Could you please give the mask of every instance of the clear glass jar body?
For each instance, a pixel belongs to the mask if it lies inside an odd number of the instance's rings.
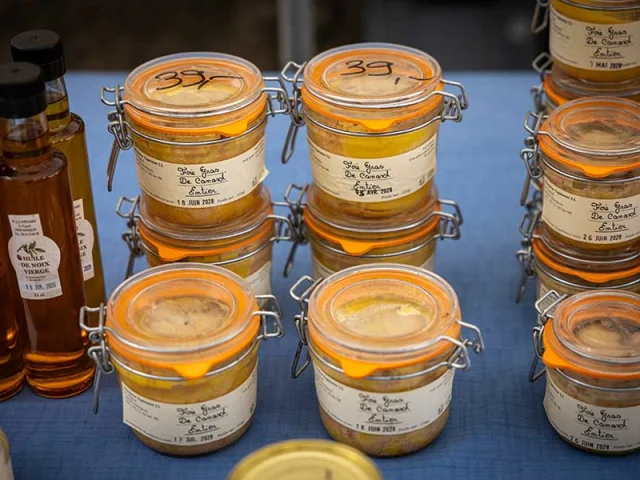
[[[333,419],[319,403],[320,416],[324,426],[331,437],[337,441],[352,446],[369,455],[385,457],[395,457],[405,455],[417,451],[430,445],[440,435],[446,424],[449,416],[450,404],[446,408],[436,420],[421,429],[404,434],[390,435],[368,434],[348,427]],[[331,358],[325,355],[311,343],[310,349],[314,368],[319,368],[328,376],[340,384],[365,392],[386,393],[398,393],[416,389],[431,384],[439,379],[448,372],[448,368],[444,367],[436,369],[431,372],[408,379],[386,380],[363,378],[352,378],[326,365],[327,362],[334,367],[340,368]],[[376,377],[391,377],[407,375],[425,370],[449,358],[453,352],[452,348],[431,360],[407,367],[403,367],[374,372]]]
[[[550,0],[550,49],[555,66],[570,76],[595,82],[615,82],[638,78],[640,74],[640,66],[637,62],[638,53],[633,51],[638,40],[636,36],[640,26],[640,8],[635,0],[625,0],[614,2],[603,0]]]
[[[171,377],[175,377],[175,372],[169,369],[144,366],[133,362],[114,359],[119,381],[141,397],[166,404],[185,405],[213,401],[217,398],[234,391],[247,381],[257,367],[259,341],[255,342],[252,346],[220,365],[214,365],[204,377],[193,379],[172,379],[164,380],[147,378],[143,374]],[[253,416],[240,428],[226,437],[198,445],[174,445],[160,442],[133,428],[132,431],[140,441],[153,450],[164,454],[180,456],[195,456],[213,452],[235,443],[250,427]],[[236,362],[229,368],[224,368]]]
[[[640,380],[606,380],[573,373],[563,372],[557,369],[547,367],[547,390],[551,389],[549,381],[552,381],[556,388],[572,399],[587,404],[587,409],[591,406],[610,408],[617,408],[640,407]],[[640,447],[628,450],[613,452],[603,451],[602,446],[598,447],[597,440],[593,442],[574,437],[561,431],[554,427],[561,438],[573,446],[588,452],[604,455],[628,454],[640,450]],[[635,441],[640,443],[640,431]]]

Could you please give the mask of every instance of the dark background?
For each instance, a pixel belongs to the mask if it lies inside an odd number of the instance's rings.
[[[544,35],[534,38],[528,29],[536,0],[207,0],[66,0],[0,0],[0,46],[0,62],[9,61],[8,44],[12,36],[24,30],[42,28],[55,30],[64,37],[69,69],[104,70],[129,70],[150,59],[167,54],[186,51],[220,51],[244,57],[264,70],[276,70],[288,60],[302,61],[321,51],[344,44],[367,41],[383,41],[409,45],[430,53],[440,62],[444,70],[477,70],[528,69]]]

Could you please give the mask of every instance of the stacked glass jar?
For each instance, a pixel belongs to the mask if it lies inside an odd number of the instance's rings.
[[[297,227],[297,243],[311,243],[314,278],[321,278],[354,265],[383,262],[393,262],[433,269],[436,239],[459,238],[462,219],[458,206],[453,202],[439,199],[434,183],[439,124],[447,120],[459,122],[468,103],[464,89],[459,83],[443,80],[440,65],[428,54],[412,48],[389,44],[365,43],[336,48],[318,55],[303,65],[288,63],[281,75],[293,85],[292,122],[283,153],[283,163],[292,156],[299,127],[306,123],[313,183],[304,187],[292,185],[287,196]],[[447,86],[458,89],[459,95],[444,91]]]
[[[140,66],[128,75],[124,87],[103,88],[103,103],[116,108],[109,115],[109,129],[115,137],[108,173],[111,187],[119,150],[134,147],[140,196],[120,199],[116,212],[129,221],[123,238],[132,252],[125,277],[132,275],[134,256],[146,255],[149,266],[178,262],[200,262],[223,266],[244,278],[258,294],[269,294],[271,290],[272,243],[290,237],[287,218],[274,215],[269,189],[262,183],[268,173],[265,167],[265,127],[269,116],[289,112],[289,100],[284,87],[265,87],[265,81],[280,79],[265,79],[256,66],[243,59],[219,53],[185,53],[158,58]],[[113,94],[113,100],[107,100],[107,94]]]
[[[524,238],[517,255],[523,267],[523,279],[518,297],[522,298],[527,277],[538,276],[538,298],[551,288],[567,295],[603,287],[640,291],[640,225],[636,210],[640,205],[638,183],[640,179],[640,68],[640,3],[633,1],[583,1],[553,0],[549,2],[539,1],[533,24],[534,32],[543,30],[548,24],[550,54],[544,53],[534,61],[534,67],[542,76],[542,85],[532,88],[535,110],[526,114],[525,127],[529,134],[521,155],[528,169],[521,201],[527,211],[520,227]]]

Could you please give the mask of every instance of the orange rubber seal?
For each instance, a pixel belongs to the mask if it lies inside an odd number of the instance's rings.
[[[340,365],[345,375],[355,379],[364,378],[379,370],[385,370],[413,366],[437,357],[450,349],[455,350],[457,346],[444,340],[439,341],[422,353],[416,354],[414,358],[400,361],[376,362],[355,360],[337,352],[324,340],[324,336],[318,332],[310,316],[307,327],[309,342],[327,356]],[[390,274],[389,279],[404,281],[424,288],[435,300],[439,310],[451,310],[452,302],[444,290],[428,280],[406,272],[398,271]],[[461,325],[456,321],[452,321],[451,325],[443,335],[459,340],[461,335]],[[344,282],[337,282],[322,292],[324,296],[331,299],[344,287]],[[357,281],[380,280],[380,271],[359,272]],[[459,308],[448,317],[454,320],[461,317]]]
[[[195,379],[200,378],[207,374],[215,364],[220,364],[246,351],[256,340],[260,326],[259,317],[253,315],[248,324],[239,334],[223,344],[224,350],[216,352],[216,346],[203,351],[198,347],[194,347],[194,354],[188,353],[181,354],[179,362],[164,361],[156,354],[134,349],[122,342],[114,334],[106,333],[109,348],[119,357],[126,358],[136,363],[164,369],[172,369],[185,379]],[[160,281],[164,282],[183,279],[198,279],[209,282],[214,278],[232,293],[237,292],[243,292],[240,285],[221,275],[215,275],[210,272],[188,269],[168,271],[141,279],[124,290],[111,307],[113,317],[120,319],[126,318],[128,310],[133,300],[144,290],[155,285]],[[243,312],[247,309],[250,296],[238,294],[233,296],[236,302],[236,313]],[[127,322],[117,320],[117,333],[122,336],[132,329]],[[185,288],[181,289],[172,289],[172,296],[193,294],[192,289]],[[231,328],[244,319],[235,316],[224,329]],[[252,313],[260,310],[254,299]],[[110,326],[110,319],[108,315],[106,325]],[[194,357],[192,361],[187,361],[190,355]]]
[[[551,79],[551,74],[544,75],[543,84],[544,93],[548,98],[554,105],[558,106],[562,105],[570,100],[560,95],[553,89]]]
[[[534,239],[533,244],[533,248],[536,259],[540,261],[545,265],[556,271],[581,278],[590,283],[597,284],[601,284],[634,276],[640,274],[640,264],[635,267],[614,272],[606,273],[602,273],[588,272],[571,268],[554,261],[550,256],[545,253],[538,240]]]
[[[337,236],[330,233],[323,229],[319,222],[308,209],[304,209],[304,221],[311,230],[320,237],[330,241],[341,246],[345,253],[349,255],[356,256],[364,255],[374,249],[391,247],[404,244],[409,243],[424,237],[436,228],[442,219],[437,215],[412,233],[386,240],[370,241],[362,241],[352,240]],[[440,206],[438,202],[433,213],[440,211]]]

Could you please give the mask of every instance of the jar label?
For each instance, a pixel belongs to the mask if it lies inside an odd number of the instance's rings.
[[[548,374],[544,403],[544,407],[551,424],[562,436],[577,446],[603,452],[620,453],[635,449],[640,447],[640,405],[620,408],[603,407],[587,403],[571,397],[562,391]]]
[[[271,294],[272,290],[271,278],[272,262],[270,261],[266,263],[255,272],[246,277],[245,279],[250,286],[255,295],[266,295]]]
[[[80,254],[83,271],[83,277],[86,282],[95,276],[93,256],[93,251],[95,239],[93,227],[89,221],[84,218],[84,210],[83,199],[74,200],[74,208]]]
[[[436,154],[437,134],[416,149],[399,155],[389,157],[365,159],[337,155],[321,148],[309,139],[309,146],[313,180],[319,188],[340,199],[357,202],[376,202],[392,200],[404,197],[418,190],[434,177],[436,170]]]
[[[563,190],[551,182],[545,177],[544,181],[542,217],[545,224],[562,235],[578,241],[596,244],[613,244],[631,241],[640,238],[640,195],[616,199],[596,199],[578,196]]]
[[[12,235],[8,243],[9,255],[17,278],[22,299],[35,300],[54,298],[62,295],[62,286],[58,271],[61,258],[60,249],[54,241],[44,235],[39,214],[32,215],[8,215],[9,222],[11,227]]]
[[[171,206],[183,208],[208,208],[220,206],[237,200],[247,195],[265,179],[268,173],[265,167],[265,141],[263,137],[254,147],[236,157],[208,164],[185,164],[171,163],[150,157],[136,148],[135,153],[138,179],[141,189],[156,200]]]
[[[442,416],[450,404],[455,370],[451,369],[431,383],[413,390],[396,393],[377,393],[360,390],[341,384],[324,373],[321,368],[314,365],[316,390],[319,404],[332,419],[350,429],[369,434],[384,435],[396,435],[409,433],[424,428]]]
[[[245,382],[233,391],[209,401],[189,404],[169,404],[146,398],[138,394],[122,382],[123,408],[123,422],[131,428],[152,439],[165,444],[191,446],[206,444],[225,438],[242,428],[251,418],[255,409],[257,396],[257,362],[254,370]]]
[[[552,57],[568,65],[578,68],[596,71],[606,71],[625,70],[640,67],[640,21],[614,24],[589,23],[580,21],[564,16],[551,6],[550,17],[550,34],[549,43]]]

